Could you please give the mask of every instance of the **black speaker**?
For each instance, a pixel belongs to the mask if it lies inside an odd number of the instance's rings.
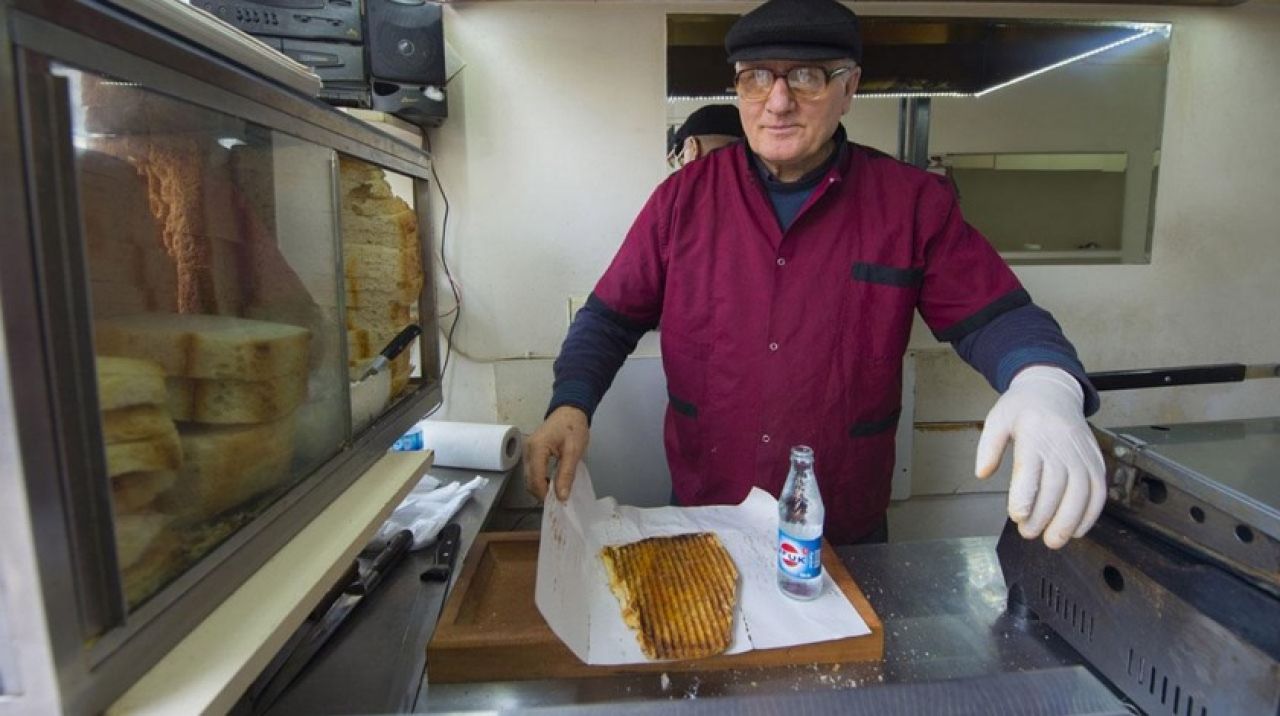
[[[403,84],[373,79],[371,89],[371,105],[372,109],[393,114],[408,122],[425,127],[439,127],[447,116],[447,99],[443,91],[434,85]]]
[[[442,10],[440,4],[426,0],[366,0],[366,42],[369,58],[369,74],[376,80],[404,83],[442,88],[446,78]]]

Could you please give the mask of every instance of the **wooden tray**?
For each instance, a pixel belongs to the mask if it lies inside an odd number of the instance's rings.
[[[429,681],[444,683],[592,677],[641,672],[685,672],[814,663],[831,664],[878,660],[883,657],[884,639],[882,624],[854,580],[829,545],[823,551],[823,565],[871,629],[869,635],[778,649],[760,650],[682,662],[660,662],[626,665],[593,666],[582,663],[548,626],[534,603],[539,535],[538,531],[481,533],[466,558],[463,569],[445,605],[427,652]]]

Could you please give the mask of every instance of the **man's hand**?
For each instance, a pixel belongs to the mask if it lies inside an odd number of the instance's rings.
[[[1076,379],[1064,370],[1047,366],[1031,366],[1020,371],[989,413],[977,448],[976,476],[984,480],[998,469],[1007,441],[1014,441],[1014,459],[1007,511],[1024,538],[1033,539],[1043,534],[1046,546],[1058,550],[1073,537],[1081,537],[1094,525],[1106,500],[1105,468],[1100,449],[1083,415],[1083,391]]]
[[[587,416],[581,409],[570,406],[561,406],[553,411],[544,422],[530,437],[525,446],[524,471],[526,486],[529,492],[540,500],[545,500],[549,488],[548,477],[548,463],[553,456],[559,460],[555,479],[555,489],[558,500],[567,500],[578,463],[585,454],[589,441],[589,432]]]

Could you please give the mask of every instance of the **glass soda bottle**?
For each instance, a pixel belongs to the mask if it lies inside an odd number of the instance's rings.
[[[779,588],[790,597],[800,600],[812,600],[817,598],[822,590],[821,544],[825,511],[813,468],[813,451],[809,446],[792,446],[788,476],[779,499],[779,518],[777,578]]]

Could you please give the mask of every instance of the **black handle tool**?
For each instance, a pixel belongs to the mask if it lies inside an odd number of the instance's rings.
[[[362,381],[378,373],[406,348],[409,344],[421,334],[421,328],[416,324],[410,324],[398,333],[371,362],[356,382]]]
[[[1237,382],[1251,379],[1280,377],[1280,364],[1266,364],[1250,365],[1231,363],[1219,364],[1109,371],[1089,373],[1088,378],[1097,391],[1142,389],[1147,388]]]
[[[412,532],[403,530],[394,535],[378,552],[367,569],[348,570],[340,583],[342,587],[337,596],[314,622],[309,621],[282,664],[260,684],[255,685],[256,693],[251,712],[259,714],[267,710],[297,678],[329,639],[347,619],[351,613],[381,582],[386,573],[395,567],[408,551],[412,543]]]
[[[447,582],[452,573],[461,537],[461,528],[459,524],[452,522],[444,526],[438,536],[434,564],[420,575],[421,581],[440,581]]]

